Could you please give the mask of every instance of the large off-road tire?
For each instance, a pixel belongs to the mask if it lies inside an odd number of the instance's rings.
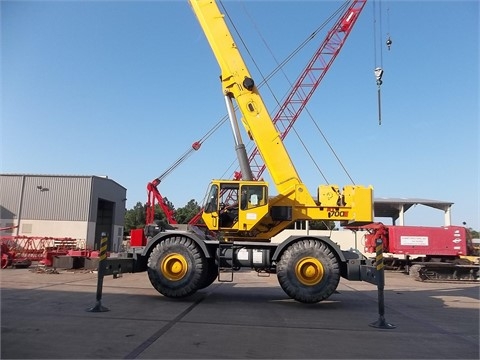
[[[319,240],[307,239],[295,243],[289,246],[282,255],[280,260],[277,265],[277,274],[278,280],[283,290],[292,298],[300,302],[307,303],[315,303],[327,299],[337,288],[340,278],[340,272],[337,258],[326,244]]]
[[[218,267],[215,261],[215,259],[207,259],[207,265],[206,269],[207,271],[206,275],[204,279],[204,283],[198,288],[201,289],[208,287],[218,278]]]
[[[1,265],[0,263],[1,269],[5,269],[10,266],[11,266],[12,262],[12,261],[9,255],[5,254],[1,254]]]
[[[173,298],[180,298],[189,296],[195,293],[205,282],[207,271],[207,260],[199,247],[194,241],[189,238],[181,236],[178,236],[162,240],[152,251],[148,260],[148,276],[151,283],[156,290],[165,296]]]
[[[2,270],[12,265],[12,257],[9,246],[7,244],[3,243],[1,244],[0,245],[0,253],[1,259],[0,257],[1,263],[0,265]]]

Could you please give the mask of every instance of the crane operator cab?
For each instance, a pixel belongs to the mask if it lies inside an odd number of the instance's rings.
[[[266,182],[256,181],[235,181],[213,180],[210,186],[203,213],[202,218],[207,226],[211,230],[240,231],[250,231],[268,212],[268,186]]]

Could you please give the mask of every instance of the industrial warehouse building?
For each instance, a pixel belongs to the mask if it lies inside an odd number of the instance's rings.
[[[98,251],[102,232],[108,235],[108,251],[116,252],[122,250],[126,195],[126,189],[114,181],[103,176],[72,176],[16,174],[0,174],[0,228],[16,227],[9,230],[3,230],[0,235],[7,236],[70,238],[78,240],[79,247]],[[374,199],[374,217],[390,218],[394,225],[404,225],[404,213],[414,205],[419,204],[444,211],[444,226],[451,225],[451,202],[420,199],[389,199]],[[271,240],[277,242],[283,241],[287,235],[296,235],[304,233],[329,236],[336,242],[347,248],[357,246],[356,239],[351,231],[325,232],[318,230],[302,229],[286,230]]]
[[[68,238],[76,239],[79,247],[89,249],[98,250],[102,233],[106,233],[108,237],[108,251],[119,252],[122,242],[124,225],[126,194],[126,188],[105,176],[70,176],[48,175],[12,174],[0,174],[0,228],[11,228],[2,231],[2,235],[37,237]]]

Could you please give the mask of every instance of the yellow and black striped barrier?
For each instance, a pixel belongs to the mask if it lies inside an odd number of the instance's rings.
[[[96,295],[96,302],[95,306],[86,311],[93,312],[105,312],[110,310],[102,305],[101,302],[102,295],[103,281],[105,270],[105,265],[107,257],[108,238],[105,233],[102,233],[100,248],[98,270],[97,290]]]
[[[383,246],[383,242],[381,238],[376,240],[376,255],[375,262],[377,282],[378,298],[379,319],[375,322],[371,323],[370,326],[383,329],[392,329],[396,328],[396,326],[385,321],[384,290],[385,279],[384,272]]]

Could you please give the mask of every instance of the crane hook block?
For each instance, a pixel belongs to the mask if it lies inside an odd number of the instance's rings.
[[[376,79],[376,82],[378,86],[382,85],[383,68],[377,67],[374,71]]]
[[[252,91],[255,85],[254,80],[252,78],[246,77],[245,78],[243,82],[243,85],[248,91]]]
[[[390,50],[392,43],[393,43],[390,37],[388,37],[386,41],[386,43],[388,50]]]

